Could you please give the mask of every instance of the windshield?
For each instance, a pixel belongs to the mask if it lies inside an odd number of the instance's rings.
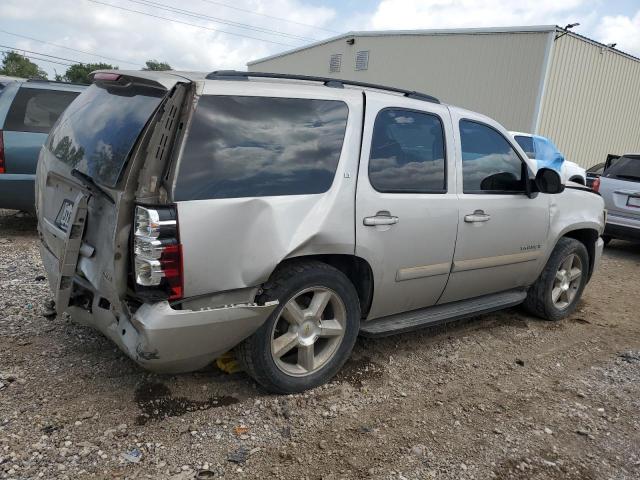
[[[61,116],[52,129],[47,142],[47,148],[61,161],[93,178],[96,182],[109,187],[115,187],[138,137],[160,102],[166,92],[149,87],[135,86],[126,88],[118,87],[107,89],[94,84],[74,100]]]
[[[640,181],[640,156],[629,156],[621,156],[617,161],[606,170],[604,174],[607,178],[614,178],[622,180]]]

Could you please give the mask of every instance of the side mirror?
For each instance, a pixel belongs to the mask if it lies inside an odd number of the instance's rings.
[[[540,168],[537,172],[534,182],[537,190],[542,193],[553,194],[561,193],[564,189],[561,178],[558,172],[552,169],[546,168]]]

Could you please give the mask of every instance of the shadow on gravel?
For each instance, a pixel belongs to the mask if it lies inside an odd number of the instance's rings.
[[[135,392],[135,400],[142,413],[136,419],[136,425],[144,425],[153,420],[161,420],[166,418],[184,415],[185,413],[225,406],[237,403],[239,400],[231,396],[212,396],[203,401],[190,400],[185,397],[172,397],[170,389],[165,384],[157,382],[145,382],[138,386]]]
[[[640,243],[620,240],[612,240],[610,244],[604,248],[604,255],[617,260],[623,260],[640,261]]]
[[[0,227],[1,237],[8,238],[18,236],[23,236],[32,234],[35,236],[37,233],[37,220],[35,215],[9,210],[0,209]]]

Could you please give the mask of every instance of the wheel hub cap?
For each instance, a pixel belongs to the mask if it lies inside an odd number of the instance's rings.
[[[298,335],[298,342],[302,345],[311,345],[315,343],[318,338],[320,334],[320,326],[319,321],[313,320],[305,321],[297,333]]]
[[[579,256],[575,254],[570,254],[560,265],[556,273],[551,293],[552,301],[555,307],[562,310],[570,306],[575,299],[582,282],[582,262]]]
[[[332,359],[341,344],[344,337],[346,324],[346,308],[343,302],[336,292],[326,287],[319,286],[305,289],[293,295],[284,306],[274,324],[271,336],[271,351],[274,362],[279,369],[288,375],[297,376],[306,376],[322,368]]]

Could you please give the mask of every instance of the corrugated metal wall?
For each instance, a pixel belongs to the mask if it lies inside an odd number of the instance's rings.
[[[551,138],[568,159],[586,167],[605,161],[607,154],[622,154],[626,152],[640,152],[640,61],[610,50],[603,51],[601,46],[571,35],[565,35],[553,44],[551,63],[543,100],[538,132],[542,135]]]
[[[550,33],[546,32],[470,34],[462,33],[449,34],[356,36],[354,45],[348,45],[344,38],[279,57],[250,65],[249,70],[327,76],[397,86],[434,95],[444,102],[467,108],[487,115],[497,120],[510,130],[532,132],[537,118],[537,103],[544,72],[545,50]],[[363,71],[354,70],[357,51],[369,51],[368,69]],[[331,54],[342,54],[341,72],[329,73]]]

